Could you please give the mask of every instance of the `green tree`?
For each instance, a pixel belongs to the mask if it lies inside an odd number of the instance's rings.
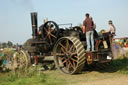
[[[2,47],[2,43],[0,43],[0,50]]]
[[[8,41],[7,45],[9,46],[7,47],[12,47],[13,45],[14,44],[10,41]]]
[[[7,47],[7,43],[3,42],[5,43],[2,43],[2,47],[5,48]]]

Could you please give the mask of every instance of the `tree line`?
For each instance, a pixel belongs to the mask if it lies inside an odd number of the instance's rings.
[[[3,48],[9,48],[17,46],[10,41],[7,42],[0,42],[0,49]]]

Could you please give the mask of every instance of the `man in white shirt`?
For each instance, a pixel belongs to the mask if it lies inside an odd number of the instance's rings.
[[[108,22],[109,26],[109,30],[107,31],[104,32],[108,32],[115,35],[116,28],[115,27],[113,24],[112,20],[109,20]]]

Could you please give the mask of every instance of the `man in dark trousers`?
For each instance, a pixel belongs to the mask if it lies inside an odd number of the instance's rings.
[[[93,33],[94,35],[93,26],[94,24],[92,18],[90,18],[88,13],[84,15],[86,16],[84,17],[86,17],[84,21],[83,22],[83,33],[87,34],[86,35],[87,46],[87,50],[85,51],[94,51],[94,38]],[[91,48],[92,46],[92,50]],[[91,42],[90,43],[90,41],[91,41]]]

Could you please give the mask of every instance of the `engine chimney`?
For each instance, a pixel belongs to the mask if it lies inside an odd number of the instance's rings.
[[[32,12],[31,14],[31,18],[32,28],[32,33],[33,39],[36,39],[37,37],[38,32],[37,34],[38,31],[37,20],[37,13],[36,12]]]

